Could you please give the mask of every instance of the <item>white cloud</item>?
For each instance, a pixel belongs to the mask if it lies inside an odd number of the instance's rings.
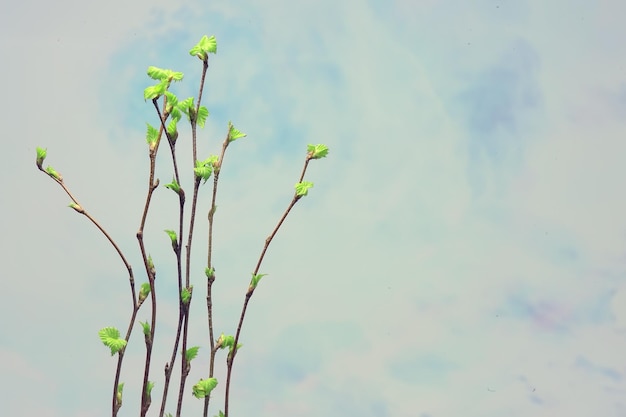
[[[125,325],[128,302],[126,277],[115,254],[87,222],[62,206],[67,198],[29,164],[37,144],[49,147],[50,163],[62,173],[78,196],[132,253],[137,281],[143,280],[134,237],[145,186],[146,163],[139,78],[148,64],[167,66],[186,54],[187,40],[215,32],[221,49],[212,62],[206,102],[213,113],[202,139],[202,152],[221,143],[228,118],[251,136],[230,148],[220,196],[216,287],[225,298],[218,308],[219,330],[228,330],[227,321],[236,319],[249,274],[264,241],[290,197],[306,143],[327,143],[332,150],[328,160],[316,161],[309,169],[315,188],[297,206],[273,244],[262,272],[269,272],[252,300],[233,399],[251,398],[265,414],[422,415],[471,413],[478,415],[618,415],[624,389],[619,347],[625,320],[619,306],[623,297],[624,201],[620,193],[624,127],[619,118],[624,79],[611,39],[624,30],[609,18],[616,9],[547,6],[542,3],[455,5],[444,2],[396,2],[381,12],[356,2],[332,4],[272,2],[205,7],[127,5],[122,13],[110,3],[68,14],[69,3],[46,11],[46,23],[3,27],[19,41],[1,43],[10,61],[8,93],[15,101],[2,107],[11,120],[7,137],[27,139],[8,142],[5,165],[19,182],[8,181],[6,195],[22,197],[27,189],[39,199],[13,203],[2,220],[4,253],[17,253],[7,261],[7,293],[20,295],[3,301],[5,315],[20,310],[27,299],[30,311],[12,324],[18,345],[2,346],[7,356],[16,358],[18,348],[52,358],[65,354],[65,359],[37,371],[48,380],[73,363],[87,364],[58,384],[75,386],[87,405],[101,399],[82,382],[92,376],[108,393],[111,362],[98,361],[108,354],[95,336],[104,319]],[[518,129],[504,144],[502,131],[493,131],[486,146],[479,130],[468,131],[469,112],[483,121],[494,115],[481,109],[483,93],[501,94],[508,87],[516,99],[537,88],[541,106],[523,115],[515,105],[509,109]],[[172,276],[170,244],[160,230],[170,227],[171,193],[160,191],[147,238],[163,284]],[[346,323],[346,338],[358,339],[359,347],[350,352],[328,348],[323,323]],[[34,347],[38,333],[19,332],[37,327],[63,329],[72,346]],[[468,151],[479,145],[502,152],[482,167],[469,159]],[[203,189],[196,252],[202,254],[208,191]],[[60,393],[59,415],[90,413]],[[167,333],[175,326],[176,306],[160,305]],[[141,334],[133,335],[136,348],[126,371],[140,370]],[[506,69],[519,84],[493,83],[494,68]],[[304,333],[283,347],[279,340],[300,324]],[[481,173],[485,186],[479,195],[469,176]],[[457,104],[462,91],[475,91],[468,107]],[[24,354],[14,361],[27,369],[40,369]],[[197,284],[194,308],[201,308],[203,284]],[[192,60],[182,66],[190,82],[195,76]],[[158,372],[168,351],[159,349],[154,372]],[[129,381],[127,408],[138,404]],[[298,383],[289,383],[296,373],[297,355],[302,359]],[[160,180],[170,180],[166,158]],[[533,53],[524,55],[514,46],[522,43]],[[205,362],[193,368],[193,378],[201,375]],[[95,75],[105,77],[104,87],[98,90]],[[202,339],[199,319],[193,338]],[[492,110],[510,102],[494,100]],[[113,296],[116,309],[106,307]]]

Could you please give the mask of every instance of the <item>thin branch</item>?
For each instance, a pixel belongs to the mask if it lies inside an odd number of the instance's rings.
[[[155,147],[150,149],[150,165],[148,190],[139,229],[136,235],[138,240],[151,292],[151,319],[150,334],[147,339],[146,344],[146,361],[144,369],[144,376],[142,386],[141,417],[145,416],[150,405],[150,399],[147,392],[151,359],[156,323],[156,310],[157,308],[156,299],[155,276],[149,265],[148,257],[145,248],[143,237],[143,233],[153,193],[159,184],[158,178],[155,182],[156,157],[162,136],[163,132],[167,133],[164,123],[167,116],[160,113],[157,100],[155,97],[152,101],[161,122]],[[163,97],[163,107],[166,108],[167,104],[167,96]]]
[[[94,217],[90,215],[73,195],[64,183],[61,176],[56,177],[45,171],[42,167],[38,165],[38,169],[47,175],[59,184],[72,201],[74,210],[88,218],[106,238],[118,254],[129,274],[129,281],[133,310],[125,338],[128,344],[132,331],[133,323],[139,308],[136,295],[135,284],[132,267],[117,244],[110,235],[100,224]],[[114,381],[112,400],[112,416],[115,417],[120,407],[117,403],[117,388],[119,381],[124,355],[123,348],[118,355],[118,359]]]
[[[229,354],[227,360],[227,372],[225,392],[224,415],[228,417],[230,387],[233,365],[237,350],[238,343],[242,329],[248,305],[256,287],[250,285],[246,293],[244,302],[239,320],[232,350]],[[275,227],[271,234],[267,237],[256,266],[252,275],[257,275],[269,246],[291,210],[302,197],[296,193]],[[307,155],[300,177],[300,183],[303,179],[311,157]]]
[[[192,163],[194,164],[197,159],[196,144],[196,125],[197,117],[201,104],[204,87],[205,83],[206,75],[208,68],[208,53],[206,57],[203,61],[203,69],[201,75],[198,97],[195,110],[195,117],[192,121],[192,146],[193,144],[192,159],[193,157]]]
[[[183,305],[182,292],[179,295],[179,303],[182,314],[181,317],[183,326],[182,341],[181,364],[181,378],[179,388],[179,394],[177,408],[177,417],[179,417],[182,410],[182,403],[186,379],[188,375],[190,366],[185,357],[187,347],[189,316],[189,310],[191,301],[191,297],[186,305]],[[195,179],[192,198],[188,237],[186,248],[185,271],[185,287],[191,291],[190,281],[192,241],[197,207],[198,194],[200,183],[200,178],[194,175]],[[200,82],[198,98],[194,114],[190,119],[192,135],[192,168],[195,167],[195,162],[197,159],[197,118],[199,109],[201,105],[202,96],[208,65],[208,56],[203,62],[203,68]],[[182,244],[182,233],[180,237]],[[179,333],[176,337],[180,337]]]
[[[214,217],[217,207],[216,203],[218,186],[220,173],[223,165],[226,150],[230,142],[230,126],[229,124],[227,134],[222,146],[221,154],[213,171],[214,181],[212,193],[211,207],[208,213],[208,240],[207,263],[207,268],[213,271],[212,275],[207,278],[207,315],[209,331],[210,358],[209,369],[209,378],[214,377],[214,371],[215,357],[217,350],[215,346],[215,340],[213,320],[212,286],[216,278],[212,262],[213,244],[213,237]],[[205,398],[203,413],[203,417],[207,417],[210,400],[210,393]]]

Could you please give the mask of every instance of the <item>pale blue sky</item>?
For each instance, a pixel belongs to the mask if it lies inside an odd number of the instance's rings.
[[[330,157],[312,164],[308,177],[316,185],[298,205],[278,235],[262,269],[266,276],[252,299],[232,387],[232,416],[480,417],[626,415],[626,200],[623,196],[626,125],[626,61],[621,52],[626,33],[622,2],[522,1],[233,1],[215,5],[191,1],[79,2],[30,0],[8,4],[0,17],[0,51],[4,59],[4,99],[0,105],[5,148],[0,157],[6,173],[0,207],[2,269],[0,355],[0,390],[5,414],[13,416],[107,416],[114,363],[96,333],[110,324],[124,329],[129,313],[126,274],[115,253],[88,222],[66,207],[68,197],[34,167],[35,146],[48,147],[48,163],[56,167],[83,205],[110,230],[133,264],[138,282],[144,281],[135,236],[145,193],[147,160],[144,123],[156,120],[141,92],[151,82],[144,73],[149,64],[184,71],[186,80],[175,88],[180,97],[196,95],[200,64],[186,53],[203,34],[217,36],[219,53],[211,57],[204,102],[212,113],[199,139],[200,156],[218,152],[229,119],[250,136],[230,147],[221,180],[216,245],[218,331],[233,333],[247,283],[265,238],[290,198],[308,142],[328,144]],[[158,191],[146,234],[163,294],[173,287],[173,258],[164,229],[174,228],[176,203],[168,189]],[[210,188],[203,188],[195,252],[194,320],[190,343],[206,346],[203,315],[204,223]],[[136,416],[143,345],[138,327],[127,352],[124,405],[119,416]],[[178,310],[170,294],[160,303],[161,330],[152,377],[157,398]],[[207,349],[201,349],[187,385],[206,375]],[[172,177],[165,151],[159,175],[163,184]],[[197,413],[200,403],[189,395],[185,416]],[[222,406],[223,382],[215,395],[213,413]],[[184,141],[179,140],[182,161],[189,163]]]

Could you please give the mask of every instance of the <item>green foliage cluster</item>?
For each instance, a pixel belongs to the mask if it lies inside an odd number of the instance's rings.
[[[144,100],[152,102],[159,120],[156,126],[147,123],[146,138],[150,163],[148,189],[137,236],[147,282],[141,283],[137,294],[133,269],[115,241],[70,192],[61,174],[50,166],[42,167],[47,155],[46,149],[37,147],[36,166],[62,187],[71,200],[69,207],[88,218],[115,248],[128,272],[132,301],[132,311],[126,333],[122,334],[116,327],[105,327],[98,332],[102,342],[117,359],[111,404],[111,415],[115,417],[123,404],[124,383],[120,379],[125,350],[129,342],[141,306],[148,300],[151,305],[151,320],[140,321],[146,349],[140,415],[145,416],[152,402],[152,391],[156,383],[149,379],[151,368],[151,358],[155,334],[157,305],[156,268],[143,239],[143,231],[150,208],[153,194],[159,185],[159,180],[155,178],[156,156],[164,135],[170,148],[173,166],[172,181],[164,186],[179,196],[178,230],[166,230],[176,259],[179,297],[179,321],[176,336],[172,343],[172,356],[166,367],[159,416],[172,416],[165,411],[170,381],[176,358],[180,356],[180,377],[176,411],[176,416],[180,416],[185,383],[193,360],[198,356],[200,346],[188,346],[189,307],[193,297],[192,275],[190,258],[199,187],[213,177],[213,187],[211,207],[208,213],[208,231],[209,245],[205,270],[210,364],[206,378],[202,378],[193,385],[191,390],[194,397],[204,400],[204,416],[207,416],[211,394],[219,384],[213,374],[217,350],[227,350],[224,401],[224,411],[219,410],[218,417],[228,417],[230,385],[232,368],[235,357],[242,345],[239,341],[248,303],[264,275],[259,270],[268,247],[294,205],[309,192],[314,183],[304,180],[309,162],[326,157],[329,149],[323,144],[308,145],[303,168],[292,199],[274,229],[266,240],[246,291],[239,321],[234,334],[214,337],[212,284],[217,279],[212,259],[213,222],[217,207],[216,202],[219,175],[223,165],[226,151],[230,144],[247,136],[228,121],[227,131],[220,155],[211,155],[204,159],[198,159],[196,153],[197,128],[203,128],[210,113],[201,102],[209,56],[217,52],[217,42],[214,36],[205,36],[188,52],[203,63],[198,98],[191,97],[181,100],[170,90],[172,83],[183,81],[184,76],[181,72],[150,66],[147,71],[148,76],[157,83],[144,89]],[[193,160],[192,208],[187,229],[183,228],[184,220],[185,192],[180,180],[176,150],[179,133],[178,127],[184,115],[191,128]]]

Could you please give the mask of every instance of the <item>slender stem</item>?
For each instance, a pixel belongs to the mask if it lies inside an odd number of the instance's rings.
[[[228,417],[230,390],[230,385],[231,381],[233,364],[237,351],[237,347],[246,313],[249,302],[254,292],[255,287],[250,285],[247,290],[236,332],[233,347],[227,358],[227,373],[225,393],[224,412],[225,417]],[[252,275],[257,275],[269,246],[291,210],[302,197],[295,194],[290,203],[278,222],[271,234],[267,237],[256,266]],[[302,182],[308,166],[311,156],[307,154],[299,182]]]
[[[89,219],[100,231],[106,238],[114,248],[118,254],[124,265],[129,273],[129,277],[134,289],[134,280],[133,275],[132,268],[130,264],[127,260],[120,248],[110,235],[99,223],[95,218],[90,215],[73,195],[64,183],[62,179],[58,179],[48,174],[45,170],[40,168],[40,170],[51,178],[60,185],[63,190],[69,196],[73,203],[81,208],[78,210],[74,209]]]
[[[192,163],[194,164],[197,159],[196,138],[196,125],[197,117],[201,104],[203,93],[206,75],[208,68],[208,55],[203,61],[203,66],[199,88],[198,97],[195,110],[195,117],[192,121],[192,146],[193,144],[192,153]]]
[[[160,416],[164,414],[165,407],[171,375],[182,333],[182,352],[181,379],[177,409],[177,416],[179,416],[182,408],[183,391],[186,377],[189,371],[185,358],[187,341],[189,304],[183,306],[182,293],[183,287],[182,282],[181,253],[182,243],[184,236],[183,222],[184,218],[184,209],[185,195],[181,187],[179,194],[179,231],[176,254],[177,258],[178,276],[179,319],[177,331],[170,361],[165,368],[165,381],[161,407]],[[196,177],[192,201],[192,206],[185,262],[185,288],[190,289],[190,265],[191,247],[193,236],[193,230],[200,179]],[[198,101],[196,108],[195,115],[191,117],[192,139],[192,167],[196,165],[197,154],[196,140],[197,136],[197,115],[200,103],[208,63],[204,61]],[[175,141],[168,133],[164,123],[168,115],[161,116],[157,105],[155,105],[161,124],[161,130],[165,131],[170,147],[173,162],[175,179],[180,186],[180,182],[175,151]]]
[[[122,405],[117,403],[117,388],[119,384],[119,380],[121,375],[121,371],[125,350],[126,349],[121,349],[118,354],[118,358],[114,380],[112,406],[112,415],[116,416],[119,409]],[[125,339],[128,344],[131,335],[134,322],[136,319],[137,313],[139,309],[139,305],[135,304],[129,323],[126,334]],[[133,297],[133,301],[135,300]]]
[[[182,293],[182,264],[181,247],[183,235],[184,203],[185,199],[183,190],[181,188],[179,196],[179,238],[176,251],[177,267],[178,294],[179,302],[179,317],[176,335],[170,360],[165,369],[165,381],[160,412],[159,417],[164,415],[168,392],[171,375],[175,361],[181,335],[184,317],[184,311],[181,297]],[[175,157],[174,153],[172,156]]]
[[[183,304],[182,295],[182,289],[179,295],[179,304],[181,311],[181,315],[179,318],[182,322],[183,329],[182,336],[181,367],[181,377],[179,387],[179,391],[176,416],[180,417],[182,410],[185,383],[188,375],[190,366],[185,356],[187,349],[188,330],[189,318],[189,307],[191,302],[190,298],[186,306]],[[191,292],[190,279],[190,268],[191,248],[193,236],[193,232],[199,186],[200,184],[200,178],[196,177],[194,185],[188,240],[186,247],[185,283],[185,287]]]
[[[190,366],[185,356],[187,347],[189,316],[189,310],[191,302],[191,297],[186,305],[183,305],[182,294],[182,288],[179,294],[179,303],[181,314],[179,318],[179,328],[181,322],[182,324],[181,378],[179,388],[179,392],[176,415],[179,417],[182,410],[182,406],[185,383],[190,370]],[[191,264],[190,266],[193,237],[193,233],[197,208],[197,202],[200,183],[200,177],[195,176],[190,217],[189,229],[185,256],[185,287],[191,292],[190,278]],[[197,102],[194,115],[190,118],[190,122],[192,134],[192,167],[195,167],[195,162],[197,159],[197,117],[199,109],[201,105],[202,95],[208,67],[208,58],[203,61],[203,67],[201,77]],[[180,333],[178,333],[176,338],[180,338]],[[180,237],[182,245],[182,232]]]
[[[146,355],[142,388],[142,398],[141,411],[140,415],[143,417],[145,416],[151,404],[151,399],[148,393],[149,375],[151,363],[151,357],[154,338],[154,330],[156,322],[156,296],[154,288],[154,276],[148,279],[152,288],[151,295],[152,310],[151,321],[151,329],[149,336],[145,336],[146,350]]]
[[[181,310],[178,316],[178,327],[176,330],[176,338],[174,341],[174,347],[172,350],[172,355],[169,362],[165,364],[165,383],[163,389],[163,396],[161,400],[161,410],[158,416],[163,417],[165,410],[165,404],[167,401],[167,395],[170,383],[170,379],[172,375],[172,371],[174,368],[174,363],[176,360],[176,354],[178,351],[178,344],[180,340],[180,335],[182,330],[183,324],[183,314]]]
[[[189,314],[188,305],[187,305],[184,312],[183,317],[183,330],[181,356],[181,378],[179,388],[179,392],[177,408],[176,417],[180,417],[181,416],[184,393],[185,383],[190,370],[190,364],[187,360],[186,356],[187,348],[188,328]]]
[[[184,190],[180,187],[179,194],[179,229],[177,246],[176,250],[179,306],[179,318],[177,331],[170,361],[165,368],[165,381],[160,412],[160,417],[164,414],[171,375],[181,337],[181,329],[183,333],[183,351],[185,350],[186,344],[186,336],[187,332],[185,324],[187,321],[185,309],[182,302],[182,261],[181,252],[182,242],[184,235],[184,224],[183,226],[185,197]],[[174,175],[177,183],[180,185],[180,181],[175,150],[175,141],[170,135],[165,126],[165,121],[168,116],[167,114],[161,115],[159,108],[155,105],[157,113],[161,122],[161,130],[165,132],[169,143],[173,162]],[[197,198],[197,186],[194,190],[193,206],[195,207],[195,202]],[[179,395],[179,401],[177,409],[180,414],[182,395]],[[189,256],[187,256],[186,269],[189,270]],[[189,286],[188,271],[187,273],[187,287]],[[187,247],[189,248],[190,242]]]
[[[196,177],[193,192],[191,213],[189,229],[188,239],[186,247],[185,282],[186,287],[190,287],[190,269],[191,249],[193,237],[193,232],[195,221],[195,217],[197,206],[197,202],[200,183],[201,179],[200,177]]]
[[[131,293],[131,298],[133,310],[125,338],[127,344],[131,335],[134,321],[140,305],[138,304],[136,294],[134,277],[132,267],[117,244],[110,235],[99,223],[94,217],[90,215],[73,195],[64,183],[62,177],[55,177],[46,172],[42,167],[38,166],[39,170],[47,175],[60,185],[63,190],[70,198],[75,205],[74,210],[88,218],[106,238],[115,249],[127,270],[129,275],[129,282]],[[118,359],[116,368],[116,372],[114,380],[112,399],[112,417],[115,417],[121,405],[117,403],[117,388],[119,381],[124,355],[124,348],[118,352]]]
[[[141,222],[139,230],[136,234],[147,275],[150,288],[151,302],[151,319],[150,334],[146,338],[146,358],[142,388],[141,417],[145,416],[150,405],[150,400],[148,396],[147,390],[151,360],[151,356],[156,324],[156,299],[155,276],[155,272],[151,269],[145,247],[143,236],[143,231],[153,192],[158,186],[158,180],[149,187],[147,195]],[[151,169],[150,180],[154,182],[154,165],[155,157],[151,154]]]
[[[194,228],[197,203],[198,192],[200,184],[200,178],[195,176],[195,179],[192,202],[188,240],[186,248],[186,268],[185,283],[188,288],[190,285],[190,269],[191,249],[193,238],[193,232]],[[195,167],[195,163],[197,159],[197,116],[201,103],[205,80],[208,67],[208,57],[203,62],[203,68],[200,83],[198,97],[195,110],[195,116],[191,118],[192,142],[192,167]]]
[[[208,214],[208,239],[207,268],[213,269],[212,275],[208,277],[207,284],[207,315],[209,331],[210,358],[209,367],[209,378],[214,377],[214,368],[216,352],[213,319],[212,286],[215,281],[215,271],[212,264],[213,240],[213,235],[214,217],[217,207],[216,203],[219,178],[220,173],[223,166],[226,150],[230,142],[230,125],[229,123],[227,134],[222,146],[221,154],[214,170],[214,181],[212,195],[211,208]],[[203,413],[203,417],[207,417],[210,400],[210,393],[205,398]]]
[[[179,317],[179,330],[182,323],[182,338],[181,361],[181,378],[180,382],[176,416],[180,417],[182,410],[185,383],[189,372],[189,365],[185,356],[187,349],[189,314],[189,308],[191,301],[191,297],[186,305],[182,302],[182,287],[179,296],[179,303],[181,315]],[[185,287],[191,292],[190,281],[190,264],[191,248],[195,215],[197,203],[197,197],[201,178],[197,177],[194,184],[191,214],[187,245],[186,250],[185,281]],[[180,331],[176,336],[180,339]]]
[[[151,270],[143,238],[143,233],[153,193],[159,185],[159,181],[155,179],[156,157],[162,136],[164,131],[168,136],[164,123],[167,116],[160,113],[157,100],[155,97],[152,101],[159,117],[161,123],[156,143],[153,149],[150,149],[150,164],[148,190],[139,229],[136,235],[138,240],[139,245],[150,287],[151,301],[151,319],[150,334],[146,338],[146,360],[144,370],[144,376],[142,386],[141,417],[144,417],[148,411],[151,401],[148,395],[147,388],[149,381],[149,374],[151,362],[151,357],[155,332],[156,322],[156,313],[157,305],[156,301],[155,272]],[[167,99],[164,95],[163,102],[163,107],[166,108],[167,104]]]

